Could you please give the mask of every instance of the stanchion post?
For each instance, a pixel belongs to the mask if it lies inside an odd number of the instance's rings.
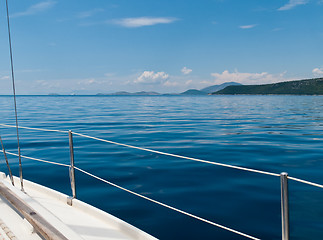
[[[281,209],[282,229],[282,240],[289,240],[289,209],[288,182],[288,173],[284,172],[283,171],[280,175],[281,189]]]
[[[71,130],[70,129],[68,133],[69,135],[69,139],[70,157],[70,167],[69,171],[71,187],[72,191],[72,194],[73,198],[76,198],[76,191],[75,176],[74,161],[74,157],[73,140],[73,135]]]

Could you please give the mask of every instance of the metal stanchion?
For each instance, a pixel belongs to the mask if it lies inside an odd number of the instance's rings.
[[[288,173],[284,172],[283,171],[280,175],[281,185],[281,208],[282,228],[282,240],[289,240],[289,209],[288,190]]]
[[[69,136],[69,140],[70,156],[70,167],[69,171],[72,193],[73,198],[70,198],[67,200],[69,205],[72,205],[72,199],[76,198],[76,190],[75,177],[74,160],[74,155],[73,142],[73,138],[72,131],[70,131],[68,132]]]

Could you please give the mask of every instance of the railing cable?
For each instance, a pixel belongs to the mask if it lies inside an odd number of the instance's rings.
[[[254,169],[237,166],[215,162],[194,158],[179,155],[158,151],[154,150],[140,147],[132,146],[133,145],[124,144],[103,139],[82,134],[74,132],[72,132],[76,135],[96,140],[109,143],[112,144],[140,150],[168,156],[184,159],[189,160],[205,163],[221,166],[240,170],[269,175],[278,177],[281,175],[279,174]]]
[[[112,144],[131,148],[163,155],[175,157],[194,161],[206,163],[235,169],[247,171],[257,173],[279,177],[281,175],[280,174],[264,171],[248,168],[237,166],[226,164],[215,162],[199,159],[168,153],[154,150],[120,143],[108,140],[103,139],[82,134],[75,132],[72,133],[74,134],[83,137],[100,141],[105,142]],[[321,184],[315,183],[297,178],[289,176],[288,175],[288,179],[306,184],[321,188],[323,189],[323,185]],[[37,128],[25,127],[19,126],[19,128],[20,128],[39,131],[58,132],[63,133],[68,133],[68,131],[62,130],[49,129]],[[24,156],[21,157],[26,158],[33,160],[50,163],[58,165],[67,166],[71,166],[66,164],[61,164],[44,160],[32,158]],[[6,127],[10,127],[15,128],[16,126],[4,124],[0,124],[0,126]],[[18,154],[11,153],[5,152],[12,155],[18,156]],[[4,152],[2,151],[0,150],[0,152]]]
[[[101,181],[115,187],[132,194],[147,200],[154,203],[162,206],[172,210],[188,216],[204,222],[209,224],[220,228],[231,232],[245,237],[251,239],[255,240],[259,240],[261,239],[252,236],[219,224],[213,222],[203,218],[197,216],[176,208],[160,202],[147,197],[122,187],[97,176],[86,171],[80,168],[74,166],[75,169],[85,174]],[[26,156],[21,155],[22,158],[24,158],[36,161],[52,164],[66,167],[70,167],[70,165],[54,162]],[[18,154],[6,151],[7,154],[15,156],[18,156]],[[1,153],[4,150],[0,150]]]
[[[85,174],[101,181],[122,190],[142,198],[159,205],[180,213],[196,219],[212,225],[223,229],[240,235],[250,239],[259,239],[257,238],[249,235],[219,224],[212,222],[209,220],[199,217],[195,215],[176,208],[168,205],[164,203],[152,199],[138,193],[132,191],[113,183],[95,175],[75,166],[74,167],[75,169]],[[72,167],[69,165],[45,160],[31,157],[23,156],[23,155],[20,157],[36,161],[52,164],[67,167]],[[286,178],[306,184],[321,188],[323,189],[323,185],[319,184],[293,177],[287,176]],[[18,154],[9,152],[2,150],[0,150],[0,152],[6,153],[10,155],[18,156]]]
[[[47,129],[39,128],[25,127],[19,126],[19,128],[24,129],[39,131],[55,132],[66,133],[68,133],[68,131],[61,130]],[[15,128],[15,126],[4,124],[0,124],[0,126],[7,127]]]
[[[306,184],[321,188],[323,189],[323,185],[315,183],[308,181],[293,177],[288,176],[288,179],[292,180]]]
[[[152,199],[145,196],[132,191],[113,183],[106,180],[88,172],[80,168],[76,167],[75,168],[75,169],[87,175],[106,183],[110,185],[115,187],[132,194],[152,202],[154,203],[162,206],[180,213],[196,219],[212,225],[223,229],[232,232],[250,239],[257,240],[259,240],[259,238],[254,237],[236,230],[224,226],[213,222],[203,218],[197,216],[186,212],[184,211],[168,205]]]
[[[40,159],[26,156],[22,155],[21,156],[22,158],[26,158],[27,159],[36,161],[41,162],[52,164],[66,167],[70,167],[70,165],[66,164],[59,163],[45,160]],[[15,156],[18,156],[18,154],[6,151],[7,154]],[[0,152],[3,152],[1,149]]]

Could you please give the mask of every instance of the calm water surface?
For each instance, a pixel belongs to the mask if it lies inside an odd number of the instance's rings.
[[[285,171],[292,176],[323,184],[323,96],[213,96],[197,97],[169,96],[139,97],[81,96],[30,96],[26,97],[20,96],[18,100],[19,122],[21,126],[68,130],[123,143],[206,160],[236,165],[278,173]],[[281,239],[280,206],[280,178],[247,172],[144,152],[80,137],[74,136],[76,166],[129,189],[178,208],[262,239]],[[78,198],[110,213],[161,239],[246,239],[234,234],[187,217],[151,203],[93,179],[77,171],[76,176]],[[323,190],[296,182],[290,181],[291,239],[323,239]],[[68,135],[63,133],[31,131],[21,129],[21,146],[23,155],[69,164]],[[23,168],[24,178],[40,183],[68,194],[71,192],[68,177],[68,168],[23,159]],[[13,103],[11,97],[0,97],[1,115],[1,123],[14,125]],[[16,152],[15,129],[0,127],[1,135],[8,151]],[[9,157],[15,175],[18,175],[17,158]],[[0,162],[0,171],[7,171],[2,156]]]

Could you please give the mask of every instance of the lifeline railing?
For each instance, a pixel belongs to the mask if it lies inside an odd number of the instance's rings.
[[[287,173],[283,172],[279,174],[255,169],[208,161],[200,159],[183,156],[149,149],[116,142],[83,134],[75,132],[69,131],[38,128],[22,127],[20,126],[19,128],[37,131],[68,133],[69,138],[70,158],[70,164],[64,164],[31,157],[21,155],[22,158],[56,165],[60,166],[69,167],[70,180],[72,192],[72,196],[69,200],[69,204],[72,204],[72,199],[76,198],[75,169],[83,173],[110,185],[137,196],[167,208],[188,216],[212,225],[250,239],[258,240],[258,238],[252,236],[233,229],[197,216],[179,209],[132,191],[99,177],[74,165],[74,157],[73,134],[83,137],[99,141],[130,148],[178,158],[220,166],[230,168],[272,176],[280,177],[281,199],[281,211],[282,233],[282,240],[289,240],[289,220],[288,179],[323,189],[323,185],[289,176]],[[19,154],[6,151],[3,148],[0,152],[19,157]],[[0,124],[3,127],[11,127],[15,128],[16,126]]]

